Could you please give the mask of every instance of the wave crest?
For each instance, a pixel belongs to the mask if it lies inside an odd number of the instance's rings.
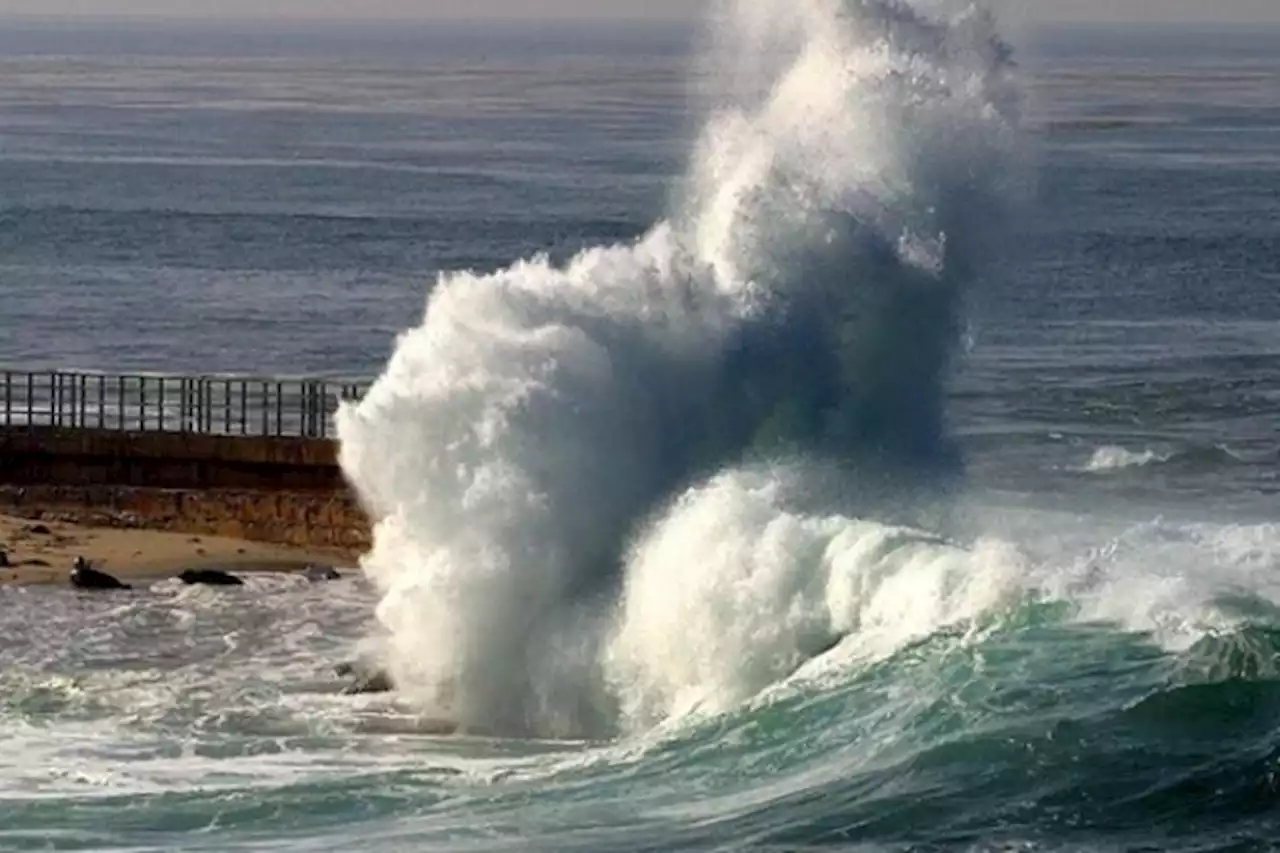
[[[1114,445],[1106,445],[1096,449],[1083,469],[1087,473],[1103,474],[1137,468],[1172,465],[1184,468],[1203,468],[1208,469],[1240,464],[1244,460],[1238,455],[1222,445],[1191,445],[1163,451],[1148,449],[1137,451]]]
[[[615,632],[608,649],[608,671],[626,719],[641,725],[694,712],[719,713],[792,674],[806,662],[840,645],[841,658],[875,658],[948,626],[973,620],[1019,590],[1023,566],[1017,553],[996,541],[965,548],[920,530],[834,514],[810,516],[794,505],[807,484],[792,471],[728,471],[682,497],[633,547]]]

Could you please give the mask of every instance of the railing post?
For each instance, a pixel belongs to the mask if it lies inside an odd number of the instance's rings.
[[[261,435],[267,435],[269,432],[269,416],[270,398],[269,385],[265,380],[261,384],[262,397],[261,404]]]
[[[326,383],[322,380],[310,383],[309,390],[310,396],[308,409],[310,422],[310,437],[324,438],[327,433],[324,414],[324,404]]]
[[[276,406],[275,435],[278,436],[282,434],[283,402],[283,383],[278,381],[275,383],[276,397]]]
[[[215,412],[214,414],[214,389],[213,380],[207,377],[201,379],[202,385],[202,399],[204,411],[204,418],[203,431],[208,434],[214,433]]]

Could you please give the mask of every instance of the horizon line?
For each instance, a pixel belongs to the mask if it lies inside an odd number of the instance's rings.
[[[327,27],[380,26],[478,25],[485,26],[509,24],[524,27],[540,24],[554,25],[577,24],[587,25],[646,26],[687,25],[705,20],[703,16],[657,15],[636,17],[609,15],[471,16],[449,16],[415,17],[395,16],[355,17],[344,16],[266,15],[162,14],[142,12],[36,14],[0,11],[0,21],[34,25],[212,25],[234,26],[251,25],[318,25]],[[1045,19],[1023,21],[1033,27],[1104,29],[1116,27],[1166,29],[1210,26],[1231,29],[1280,28],[1280,21],[1268,20],[1229,21],[1206,19],[1190,19],[1151,21],[1134,18],[1110,20]]]

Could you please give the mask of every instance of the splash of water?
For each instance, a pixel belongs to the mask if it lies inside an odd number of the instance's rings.
[[[828,456],[867,469],[936,471],[955,460],[946,438],[941,391],[966,286],[974,277],[1002,199],[1017,117],[1007,51],[995,36],[991,17],[974,8],[937,9],[895,0],[741,0],[724,5],[710,53],[717,94],[671,217],[631,244],[592,249],[560,268],[538,257],[485,277],[450,273],[436,282],[422,324],[402,335],[385,372],[359,404],[339,411],[342,466],[377,524],[364,568],[380,589],[387,660],[398,682],[425,707],[444,710],[468,727],[559,734],[609,729],[619,712],[671,713],[687,677],[667,678],[663,649],[641,638],[649,628],[674,631],[679,621],[635,610],[636,582],[617,606],[627,576],[677,582],[724,542],[748,542],[735,566],[755,565],[746,552],[770,545],[768,511],[735,514],[702,527],[683,517],[698,506],[672,499],[709,476],[726,477],[751,457]],[[842,626],[813,625],[786,631],[784,664]],[[736,695],[777,673],[747,657],[742,677],[720,676],[723,696]],[[812,544],[802,535],[798,553],[780,559],[778,572],[799,577],[813,571]],[[862,533],[831,533],[832,520],[795,521],[847,541],[891,535],[868,526]],[[737,662],[713,653],[693,676]],[[799,580],[764,586],[780,597]],[[694,631],[721,631],[721,625],[693,621]]]
[[[719,714],[797,671],[805,662],[840,645],[842,659],[874,660],[943,626],[971,621],[1017,594],[1027,567],[1014,549],[998,541],[981,541],[964,547],[920,530],[835,514],[816,514],[797,509],[810,482],[801,469],[732,470],[689,492],[633,547],[615,629],[607,649],[606,668],[629,724],[643,726],[695,712]]]

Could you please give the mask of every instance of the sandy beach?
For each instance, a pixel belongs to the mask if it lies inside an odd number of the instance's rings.
[[[8,566],[0,565],[0,585],[65,583],[75,557],[84,556],[92,565],[124,580],[158,578],[175,575],[187,568],[219,568],[241,572],[264,571],[299,571],[309,564],[354,565],[354,555],[252,542],[233,538],[111,527],[94,527],[49,520],[35,520],[0,514],[0,550],[6,554]]]

